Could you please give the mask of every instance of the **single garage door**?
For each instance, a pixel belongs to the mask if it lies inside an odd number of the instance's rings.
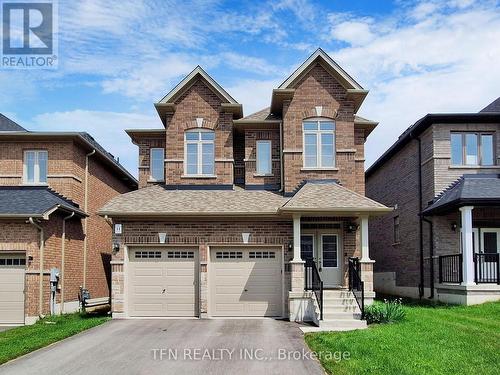
[[[210,269],[211,311],[211,316],[257,317],[282,315],[282,267],[281,249],[271,248],[212,248]]]
[[[196,248],[160,248],[156,249],[146,248],[134,248],[129,250],[128,277],[128,302],[129,316],[140,317],[192,317],[197,315],[197,264],[198,252]]]
[[[24,324],[24,294],[25,272],[25,255],[13,254],[0,254],[0,324]]]

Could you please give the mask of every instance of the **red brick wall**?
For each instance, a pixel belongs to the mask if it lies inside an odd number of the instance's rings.
[[[274,185],[279,186],[281,178],[280,157],[280,134],[279,129],[273,129],[259,130],[245,129],[245,183],[249,185]],[[256,166],[256,143],[260,140],[270,140],[272,149],[272,176],[261,176],[257,175]]]
[[[283,108],[284,148],[285,192],[292,192],[304,179],[338,179],[345,187],[363,194],[364,186],[360,182],[360,177],[363,170],[363,149],[360,145],[359,133],[355,141],[354,122],[354,102],[347,99],[347,91],[318,63],[297,84],[294,95],[291,101],[286,101]],[[317,116],[315,106],[322,106],[322,116],[334,118],[336,123],[336,170],[319,170],[311,171],[302,170],[303,166],[302,148],[303,149],[302,123],[305,118]],[[356,158],[362,162],[355,162]]]
[[[233,184],[233,131],[232,114],[224,112],[221,107],[222,100],[212,91],[202,79],[198,79],[175,103],[176,109],[173,115],[167,115],[166,132],[166,183],[182,185],[204,184]],[[186,130],[197,127],[196,118],[203,118],[203,128],[215,130],[215,178],[184,178],[184,134]]]
[[[153,183],[150,180],[150,148],[161,148],[165,149],[165,136],[161,137],[144,134],[140,136],[134,135],[134,144],[138,145],[139,153],[139,160],[138,164],[139,168],[139,188],[143,188]]]

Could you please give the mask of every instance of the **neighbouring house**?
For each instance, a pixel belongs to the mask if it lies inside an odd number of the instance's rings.
[[[114,253],[112,264],[112,311],[115,318],[142,317],[286,317],[296,321],[309,320],[332,326],[362,327],[360,308],[373,300],[372,281],[373,261],[369,258],[368,239],[368,218],[391,210],[364,196],[364,142],[377,123],[355,115],[369,91],[364,89],[324,52],[320,48],[273,92],[270,107],[246,117],[242,113],[242,106],[202,69],[197,67],[155,105],[164,128],[126,131],[139,149],[139,190],[114,197],[99,213],[114,222]]]
[[[95,213],[109,199],[137,188],[137,181],[105,150],[87,133],[67,132],[36,132],[28,131],[0,114],[0,325],[28,324],[49,313],[71,312],[79,309],[78,294],[81,286],[89,290],[92,302],[109,301],[111,277],[110,267],[111,251],[111,225]],[[51,270],[55,281],[55,291],[51,291]],[[59,270],[58,278],[54,271]]]
[[[366,172],[366,193],[368,197],[395,207],[393,213],[370,222],[370,251],[375,261],[374,278],[375,290],[381,293],[404,296],[429,298],[450,303],[471,304],[500,299],[499,259],[500,243],[500,98],[478,113],[428,114],[405,131],[399,138]]]

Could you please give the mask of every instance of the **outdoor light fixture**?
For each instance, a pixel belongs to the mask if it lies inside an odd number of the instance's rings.
[[[248,244],[250,236],[250,233],[244,233],[246,232],[242,233],[242,239],[244,244]]]
[[[352,233],[356,231],[358,227],[358,225],[354,223],[350,223],[348,224],[347,225],[347,231],[348,233]]]
[[[112,252],[115,254],[119,251],[120,247],[119,243],[118,242],[114,242],[112,246]]]
[[[167,241],[166,240],[167,234],[165,233],[158,233],[159,238],[159,242],[163,244]]]
[[[454,221],[451,225],[451,230],[455,232],[457,228],[457,223],[455,222]]]

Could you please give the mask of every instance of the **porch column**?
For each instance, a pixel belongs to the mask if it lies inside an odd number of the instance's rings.
[[[293,258],[290,263],[291,265],[291,288],[292,292],[303,292],[305,287],[304,272],[304,262],[301,258],[301,215],[293,215]]]
[[[462,243],[463,265],[463,285],[475,285],[474,279],[473,244],[472,214],[473,206],[465,206],[458,209],[461,211]]]
[[[369,234],[368,221],[368,216],[362,216],[360,222],[361,220],[361,260],[362,262],[366,262],[370,261],[369,252],[369,237],[368,232]]]
[[[294,215],[293,218],[293,262],[297,262],[302,261],[301,256],[301,216],[299,215]]]

